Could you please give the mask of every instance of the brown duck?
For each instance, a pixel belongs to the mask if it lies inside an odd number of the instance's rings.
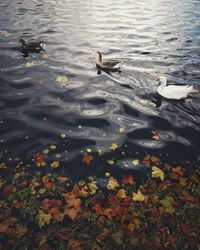
[[[119,71],[120,69],[120,67],[114,67],[118,64],[122,62],[119,61],[114,59],[106,59],[102,60],[102,56],[100,51],[95,52],[98,54],[96,62],[96,66],[99,70],[110,71]]]

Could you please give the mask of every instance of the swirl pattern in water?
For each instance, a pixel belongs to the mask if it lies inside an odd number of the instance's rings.
[[[169,101],[158,98],[156,94],[157,83],[154,77],[162,75],[167,76],[170,84],[193,84],[198,90],[200,79],[200,39],[199,19],[200,15],[200,2],[196,0],[167,1],[163,0],[125,1],[89,1],[45,0],[21,1],[1,0],[1,22],[0,73],[0,101],[1,157],[31,155],[34,150],[39,150],[41,145],[56,144],[59,149],[66,168],[70,168],[80,155],[80,151],[89,146],[94,151],[102,150],[108,154],[108,158],[116,157],[120,159],[127,158],[122,155],[118,155],[109,148],[112,143],[117,143],[121,150],[128,147],[129,151],[139,154],[153,153],[179,161],[191,161],[195,163],[199,161],[200,121],[200,113],[199,94],[183,101]],[[96,50],[102,51],[103,56],[118,59],[123,62],[121,66],[121,73],[104,73],[98,74],[95,66]],[[19,38],[30,39],[34,38],[45,41],[46,45],[45,49],[48,56],[44,57],[41,53],[30,53],[27,57],[23,57],[18,45]],[[152,131],[159,135],[159,140],[153,140]],[[64,85],[58,80],[66,76]],[[66,134],[66,138],[61,138],[61,133]]]

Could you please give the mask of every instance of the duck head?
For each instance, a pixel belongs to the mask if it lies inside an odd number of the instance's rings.
[[[165,87],[167,84],[167,78],[164,76],[160,76],[162,77],[156,77],[156,79],[159,83],[161,86]]]
[[[20,45],[25,45],[25,40],[24,39],[20,39],[19,42],[20,43],[22,44]]]

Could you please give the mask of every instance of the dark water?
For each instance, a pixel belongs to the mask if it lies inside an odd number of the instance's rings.
[[[183,163],[189,161],[193,164],[200,161],[200,112],[199,94],[182,102],[161,100],[157,99],[155,92],[157,85],[155,77],[159,75],[166,75],[172,84],[192,84],[200,89],[200,0],[184,0],[176,1],[170,0],[102,1],[59,0],[55,1],[44,0],[22,1],[1,0],[0,5],[1,12],[0,19],[0,103],[1,159],[18,156],[23,157],[32,155],[33,151],[39,151],[46,145],[55,144],[61,154],[61,159],[66,169],[76,174],[81,159],[80,152],[88,147],[94,152],[101,149],[106,153],[105,158],[109,159],[114,157],[120,160],[132,157],[153,153],[166,160],[171,160]],[[103,72],[99,76],[95,67],[96,50],[102,51],[105,57],[117,58],[123,61],[121,68],[122,73],[107,74]],[[49,57],[44,59],[41,54],[31,54],[26,58],[22,57],[18,44],[19,38],[30,39],[34,38],[46,41],[46,51]],[[68,83],[64,86],[56,81],[57,76],[68,76]],[[157,141],[152,139],[151,130],[156,131],[161,138]],[[110,149],[111,143],[117,143],[120,148],[114,152]],[[92,163],[97,169],[103,163],[97,160]],[[119,152],[127,150],[126,157]],[[60,138],[62,133],[66,134],[66,138]]]

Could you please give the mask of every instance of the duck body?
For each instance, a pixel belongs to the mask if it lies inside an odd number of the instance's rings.
[[[167,85],[167,81],[166,77],[160,77],[159,79],[160,85],[157,89],[157,93],[161,96],[162,96],[167,99],[171,99],[178,100],[184,99],[188,97],[197,92],[199,91],[193,88],[195,87],[189,85],[179,86],[172,85],[168,86]]]
[[[100,52],[98,50],[97,52],[98,56],[96,62],[96,67],[101,70],[108,71],[115,71],[120,69],[120,67],[115,67],[116,65],[120,63],[120,61],[113,59],[106,59],[102,60],[102,56]]]
[[[44,41],[31,41],[25,42],[25,40],[21,39],[20,38],[19,42],[21,45],[21,50],[27,52],[32,52],[39,53],[40,51],[44,51],[43,47],[45,46]]]

